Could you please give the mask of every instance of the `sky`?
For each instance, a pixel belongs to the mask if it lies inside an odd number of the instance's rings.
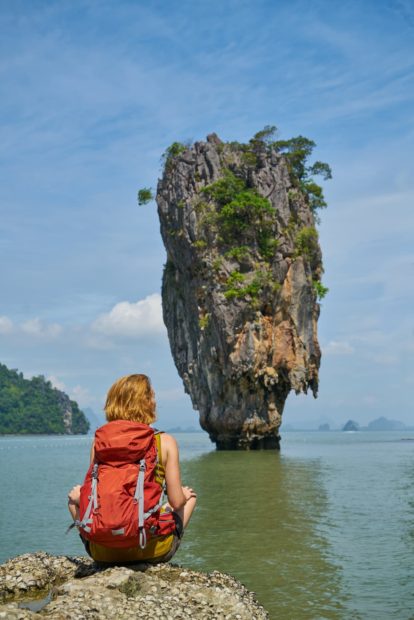
[[[135,195],[140,187],[155,187],[161,172],[161,154],[173,141],[202,140],[214,130],[223,140],[246,141],[266,125],[277,125],[280,139],[302,134],[316,141],[315,158],[330,163],[334,178],[324,185],[328,207],[320,212],[319,230],[325,270],[323,282],[330,290],[322,302],[318,331],[322,353],[319,396],[289,394],[284,413],[285,424],[309,429],[327,421],[335,429],[351,418],[363,425],[382,415],[414,426],[412,395],[414,388],[414,204],[413,155],[414,143],[414,5],[408,0],[198,0],[16,0],[0,2],[0,130],[1,134],[0,199],[1,296],[0,315],[0,362],[23,372],[26,377],[42,374],[83,406],[101,412],[108,387],[120,376],[138,371],[150,375],[157,395],[159,427],[198,426],[198,417],[175,369],[162,319],[160,289],[165,254],[154,203],[139,208]]]

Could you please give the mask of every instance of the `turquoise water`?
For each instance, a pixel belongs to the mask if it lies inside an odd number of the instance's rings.
[[[184,565],[207,571],[217,569],[232,573],[255,592],[273,618],[312,619],[391,619],[406,620],[414,618],[414,433],[402,432],[350,433],[292,432],[283,434],[282,452],[215,452],[207,437],[202,433],[176,435],[180,445],[184,482],[197,488],[199,500],[197,509],[176,560]],[[55,554],[82,554],[83,550],[76,533],[64,534],[67,525],[66,492],[72,485],[82,480],[87,464],[91,437],[0,437],[1,496],[2,502],[0,529],[0,561],[21,553],[42,549]]]

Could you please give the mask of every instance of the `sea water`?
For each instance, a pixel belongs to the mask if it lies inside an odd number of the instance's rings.
[[[198,494],[198,506],[175,560],[185,566],[204,571],[219,570],[232,574],[254,592],[273,618],[301,620],[336,619],[408,620],[414,617],[414,433],[404,432],[285,432],[281,452],[216,452],[204,433],[176,434],[181,454],[183,483],[194,487]],[[65,536],[65,530],[70,521],[66,506],[67,491],[82,479],[88,464],[91,436],[17,437],[0,437],[1,496],[0,529],[0,561],[22,553],[44,550],[54,554],[83,554],[83,548],[75,531]]]

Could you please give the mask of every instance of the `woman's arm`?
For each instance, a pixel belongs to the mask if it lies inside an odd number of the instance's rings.
[[[174,510],[178,510],[186,504],[187,500],[182,488],[179,463],[179,452],[176,440],[171,436],[165,433],[163,433],[161,437],[162,443],[163,461],[165,469],[165,476],[167,491],[168,502]]]
[[[68,496],[68,507],[74,520],[79,518],[79,513],[80,493],[81,485],[75,485],[69,493]],[[95,454],[94,447],[94,439],[92,442],[90,454],[90,463],[93,463]]]

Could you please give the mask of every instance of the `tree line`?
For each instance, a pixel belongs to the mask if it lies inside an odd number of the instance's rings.
[[[41,375],[26,380],[22,373],[14,369],[9,369],[4,365],[0,363],[0,434],[86,434],[89,429],[89,423],[84,414],[79,408],[77,403],[69,398],[65,393],[53,387],[51,383]],[[65,411],[67,420],[65,425]]]

